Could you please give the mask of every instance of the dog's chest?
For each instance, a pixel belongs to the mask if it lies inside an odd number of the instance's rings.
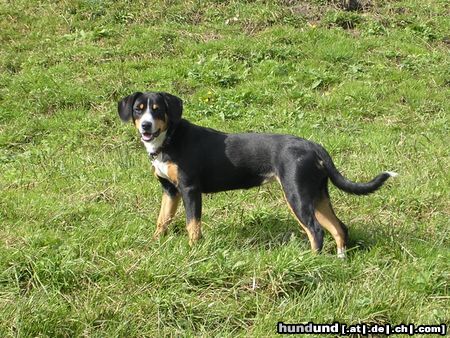
[[[168,163],[161,160],[161,155],[158,155],[153,161],[152,159],[152,164],[155,170],[156,175],[163,178],[168,179],[169,179],[168,170]]]
[[[172,183],[177,186],[178,184],[178,167],[175,163],[168,161],[162,161],[162,156],[160,153],[156,158],[152,160],[152,164],[155,170],[155,174],[159,177],[169,180]]]

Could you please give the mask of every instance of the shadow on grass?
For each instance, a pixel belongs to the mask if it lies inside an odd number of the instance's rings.
[[[292,218],[280,217],[275,211],[273,214],[265,212],[258,212],[245,216],[234,224],[232,220],[225,222],[207,222],[209,226],[203,227],[203,232],[206,240],[214,242],[214,246],[229,247],[233,247],[234,249],[253,248],[272,249],[286,245],[292,241],[296,241],[305,250],[310,250],[310,246],[308,238],[306,234],[299,224]],[[360,251],[368,251],[383,239],[380,234],[369,229],[364,230],[362,226],[355,226],[355,228],[349,227],[349,241],[346,249],[351,252]],[[177,236],[187,236],[187,234],[183,220],[178,220],[170,226],[170,231]],[[335,249],[335,242],[331,235],[324,229],[324,252],[334,253]]]
[[[309,248],[309,242],[306,235],[295,220],[281,219],[275,215],[269,215],[264,213],[253,214],[251,219],[246,219],[240,224],[233,227],[229,236],[232,244],[238,248],[245,246],[255,247],[259,247],[267,249],[285,245],[289,242],[293,240],[299,241],[305,248]]]
[[[311,249],[307,235],[301,227],[293,218],[289,219],[277,217],[277,214],[257,213],[250,218],[243,219],[239,224],[233,225],[220,224],[217,228],[209,228],[209,236],[214,236],[214,240],[226,241],[228,246],[232,246],[237,248],[248,247],[252,247],[270,249],[286,245],[292,241],[298,242],[300,246],[306,250]],[[347,248],[350,252],[361,251],[368,251],[378,243],[383,240],[378,233],[369,230],[365,230],[360,226],[353,230],[350,225],[349,232],[349,239]],[[334,253],[335,249],[335,242],[331,235],[324,229],[324,252]]]

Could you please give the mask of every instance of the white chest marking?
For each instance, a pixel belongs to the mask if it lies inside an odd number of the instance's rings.
[[[170,180],[168,174],[168,167],[167,163],[162,161],[162,156],[160,153],[153,161],[152,159],[152,164],[155,169],[157,176]]]

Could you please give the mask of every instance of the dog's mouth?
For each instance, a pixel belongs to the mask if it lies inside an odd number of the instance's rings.
[[[161,130],[159,128],[155,133],[151,133],[145,132],[141,133],[141,140],[144,142],[150,142],[152,141],[160,135]]]

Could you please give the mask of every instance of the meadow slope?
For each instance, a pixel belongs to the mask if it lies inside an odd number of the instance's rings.
[[[273,1],[116,1],[104,0],[48,1],[0,1],[0,336],[33,336],[275,336],[276,322],[309,322],[450,324],[449,128],[450,96],[450,6],[447,0],[367,0],[355,11],[345,11],[337,0]],[[372,196],[355,197],[330,188],[336,212],[350,227],[351,246],[347,260],[336,260],[334,240],[327,235],[323,255],[311,255],[307,238],[291,215],[276,183],[250,190],[221,193],[204,197],[204,240],[192,249],[188,246],[181,207],[166,239],[151,242],[162,190],[150,170],[149,160],[132,126],[121,123],[117,113],[117,100],[135,91],[167,91],[184,98],[184,117],[198,124],[230,132],[256,131],[294,134],[323,144],[332,155],[338,168],[350,179],[364,182],[385,169],[401,174]]]

